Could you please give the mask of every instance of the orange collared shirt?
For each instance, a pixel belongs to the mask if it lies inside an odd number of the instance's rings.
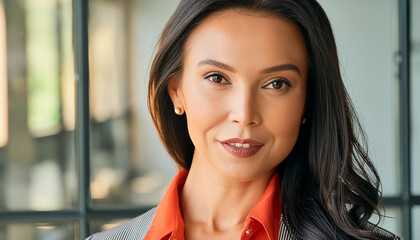
[[[254,239],[263,240],[277,240],[279,236],[281,212],[281,202],[279,187],[279,174],[277,171],[268,184],[264,193],[253,209],[246,218],[245,227],[241,235],[241,240],[250,240]],[[180,240],[185,239],[184,230],[184,224],[179,205],[179,195],[182,190],[188,174],[187,169],[181,169],[172,181],[158,207],[154,218],[150,228],[144,240]]]

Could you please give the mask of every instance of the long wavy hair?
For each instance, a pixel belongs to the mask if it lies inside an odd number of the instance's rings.
[[[168,80],[173,76],[179,75],[182,69],[184,46],[190,34],[201,21],[213,13],[229,9],[238,9],[256,11],[288,19],[298,26],[305,41],[309,59],[309,69],[307,89],[307,100],[304,114],[308,122],[301,127],[295,147],[286,159],[280,164],[279,169],[282,173],[281,186],[283,213],[286,224],[298,239],[384,239],[385,237],[368,230],[368,219],[375,213],[381,216],[379,211],[381,197],[379,176],[368,156],[365,136],[342,80],[335,41],[329,20],[320,5],[314,0],[182,0],[167,23],[159,40],[159,47],[151,68],[148,91],[148,104],[150,113],[162,142],[171,156],[180,167],[190,168],[194,150],[194,146],[189,136],[185,115],[180,117],[173,112],[174,107],[167,90]]]

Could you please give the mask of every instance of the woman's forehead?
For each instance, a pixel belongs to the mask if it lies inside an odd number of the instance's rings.
[[[184,59],[186,64],[196,64],[206,58],[216,59],[225,62],[229,62],[248,67],[251,59],[253,64],[264,66],[271,65],[275,62],[281,64],[291,63],[300,66],[302,72],[305,72],[307,67],[307,56],[305,42],[298,27],[293,23],[283,18],[271,15],[259,13],[255,14],[248,12],[233,10],[227,10],[210,16],[203,20],[193,31],[187,40],[184,53]]]

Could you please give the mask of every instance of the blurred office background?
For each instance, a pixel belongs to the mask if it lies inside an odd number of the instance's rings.
[[[107,229],[142,212],[158,203],[176,171],[175,165],[161,145],[147,111],[146,94],[148,73],[159,35],[165,23],[180,1],[173,0],[88,0],[88,19],[76,19],[86,6],[79,0],[0,0],[0,240],[83,239],[88,234]],[[336,37],[344,79],[368,135],[371,155],[382,179],[385,208],[387,217],[380,225],[408,239],[420,239],[420,0],[319,0],[330,18]],[[81,96],[82,81],[88,80],[75,72],[82,58],[76,38],[88,40],[89,102]],[[77,27],[80,23],[89,25],[88,37]],[[77,134],[79,127],[88,128],[87,135]],[[79,110],[88,104],[89,114]],[[90,124],[81,124],[87,118]]]

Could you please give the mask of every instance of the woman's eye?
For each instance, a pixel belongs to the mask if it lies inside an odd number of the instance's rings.
[[[274,89],[284,89],[286,87],[291,87],[291,85],[288,81],[284,80],[276,80],[274,81],[273,81],[266,85],[265,88]]]
[[[228,82],[222,75],[218,74],[212,74],[207,76],[204,78],[212,82],[213,83],[219,84],[220,83],[228,83]]]

